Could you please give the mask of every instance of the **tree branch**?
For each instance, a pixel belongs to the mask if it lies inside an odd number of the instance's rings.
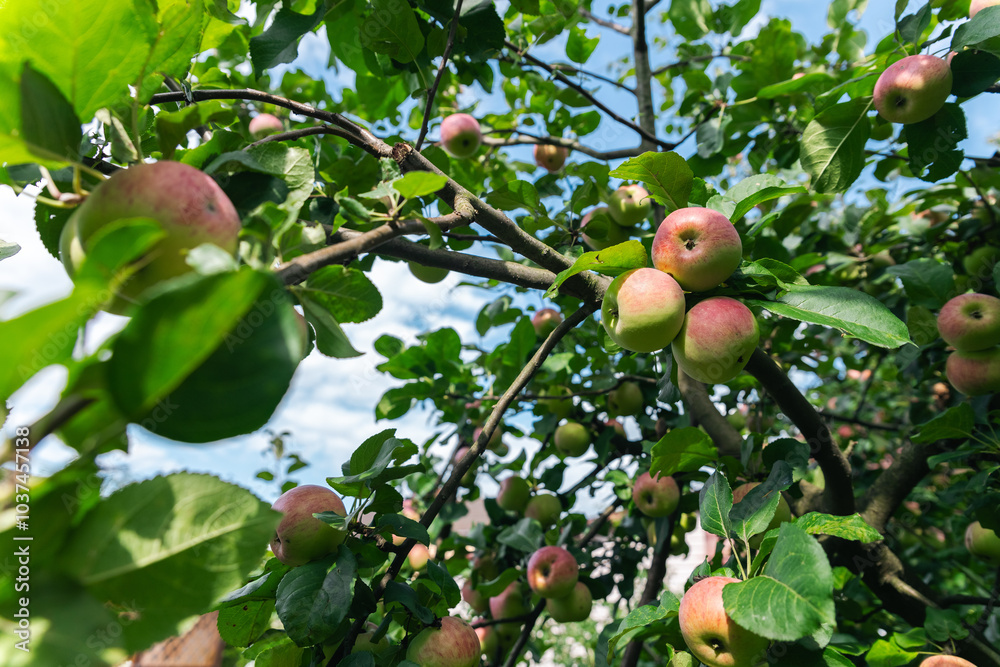
[[[586,9],[581,6],[578,11],[586,19],[600,26],[607,28],[624,35],[629,36],[631,35],[631,30],[624,26],[613,21],[601,18],[596,16]]]
[[[877,477],[868,490],[862,503],[861,516],[871,526],[880,532],[884,532],[888,522],[908,495],[930,471],[927,461],[928,457],[957,446],[960,442],[952,440],[928,445],[908,442],[902,447],[891,465]]]
[[[712,439],[721,456],[732,456],[739,458],[743,442],[743,438],[719,411],[712,401],[704,384],[693,379],[678,368],[678,386],[685,404],[690,410],[692,414]]]
[[[644,7],[644,0],[632,0],[632,13],[633,25],[632,36],[639,124],[647,134],[655,137],[655,114],[653,106],[651,82],[652,78],[646,34],[646,11]],[[650,150],[654,147],[654,142],[645,139],[641,144],[641,149]]]
[[[597,159],[607,161],[638,156],[644,152],[641,147],[614,150],[610,151],[598,151],[575,140],[552,137],[538,137],[518,131],[510,137],[502,139],[483,137],[483,144],[490,146],[497,147],[520,145],[552,145],[563,146]]]
[[[670,552],[670,545],[673,531],[675,527],[677,512],[669,517],[667,535],[657,535],[657,545],[654,547],[652,561],[648,570],[646,584],[637,607],[640,607],[651,604],[658,599],[666,572],[666,562]],[[624,652],[620,667],[636,667],[642,651],[642,642],[637,640],[629,643]]]
[[[415,150],[420,151],[427,132],[434,100],[452,51],[459,21],[463,0],[457,0],[449,31],[446,47],[442,55],[442,60],[434,81],[427,93],[427,98],[420,130],[415,146]]]
[[[653,77],[657,76],[671,69],[683,67],[690,65],[691,63],[709,61],[719,58],[727,58],[731,60],[746,61],[751,61],[750,57],[741,55],[737,55],[726,53],[716,53],[700,56],[696,56],[682,60],[657,68],[651,72]]]

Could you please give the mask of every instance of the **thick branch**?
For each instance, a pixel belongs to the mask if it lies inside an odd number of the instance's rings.
[[[880,532],[884,532],[887,524],[900,505],[921,480],[930,472],[927,462],[928,457],[956,446],[958,442],[945,442],[929,445],[907,442],[896,455],[893,463],[885,471],[881,473],[868,490],[862,503],[861,515],[867,523]]]
[[[647,573],[647,579],[645,587],[638,604],[639,607],[651,604],[658,599],[666,572],[666,562],[670,552],[671,537],[676,523],[676,513],[668,520],[668,529],[666,535],[658,535],[651,563]],[[627,647],[620,662],[621,667],[636,667],[642,651],[642,642],[637,640],[631,642]]]
[[[739,458],[743,441],[740,435],[720,412],[712,401],[704,384],[693,379],[678,368],[678,383],[684,402],[698,422],[711,438],[719,452],[723,456],[732,456]]]

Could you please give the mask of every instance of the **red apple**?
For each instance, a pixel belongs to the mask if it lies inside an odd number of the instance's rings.
[[[500,488],[496,499],[498,506],[507,511],[523,512],[530,498],[530,488],[527,482],[521,477],[516,474],[506,478],[500,482]]]
[[[967,549],[971,554],[980,558],[991,564],[1000,564],[1000,537],[992,530],[983,527],[978,520],[969,525],[965,534],[965,544]]]
[[[645,472],[635,480],[633,487],[633,500],[640,511],[646,516],[656,518],[668,516],[676,510],[680,499],[680,490],[673,477],[659,475],[654,479],[649,472]]]
[[[742,257],[742,245],[738,232],[726,216],[712,209],[692,207],[677,209],[667,216],[657,229],[652,246],[652,261],[656,268],[673,276],[684,290],[699,292],[712,289],[728,279],[740,264]]]
[[[570,594],[578,581],[579,575],[579,567],[576,560],[569,551],[562,547],[556,546],[545,546],[535,551],[529,559],[527,569],[527,578],[529,586],[534,593],[544,598],[561,598]]]
[[[315,485],[302,485],[286,491],[273,504],[271,508],[284,514],[276,529],[270,544],[272,552],[282,563],[294,567],[322,558],[336,551],[346,538],[346,532],[315,518],[312,514],[330,511],[346,517],[346,509],[340,497],[328,488]]]
[[[593,598],[589,588],[582,582],[578,581],[571,592],[567,596],[559,598],[548,598],[546,604],[546,610],[554,621],[561,623],[574,622],[580,622],[588,619],[592,609]]]
[[[1000,346],[975,352],[967,352],[955,351],[948,356],[945,372],[948,380],[955,389],[968,396],[977,396],[1000,392]]]
[[[632,227],[646,219],[652,207],[652,201],[647,190],[639,185],[621,185],[612,195],[609,202],[609,211],[613,221],[623,227]]]
[[[722,594],[725,585],[740,581],[729,577],[710,577],[701,580],[690,587],[681,600],[678,617],[680,629],[685,643],[692,654],[709,667],[750,667],[758,662],[769,645],[769,641],[750,632],[735,623],[725,612]]]
[[[468,114],[462,113],[448,115],[442,122],[441,129],[441,143],[445,150],[454,157],[462,159],[472,156],[478,149],[481,143],[482,137],[480,125],[477,119]]]
[[[413,638],[406,652],[406,659],[424,667],[476,667],[480,663],[481,649],[479,638],[474,629],[462,619],[450,616],[442,618],[440,627],[427,627]]]
[[[499,634],[493,626],[484,626],[474,629],[479,639],[481,647],[481,654],[489,661],[493,660],[499,650],[501,643]]]
[[[570,421],[557,427],[554,436],[554,443],[556,448],[563,456],[578,457],[586,453],[591,443],[591,436],[589,430],[581,423]]]
[[[535,161],[537,165],[544,168],[552,174],[560,170],[568,157],[569,151],[568,147],[545,144],[536,144],[533,153]]]
[[[419,280],[429,284],[434,284],[440,282],[446,278],[449,273],[449,269],[438,267],[425,266],[416,262],[410,261],[408,265],[411,274]]]
[[[598,251],[627,241],[630,235],[628,230],[615,223],[611,217],[608,207],[601,206],[593,209],[583,216],[580,226],[581,230],[585,230],[592,221],[599,220],[596,224],[603,224],[607,231],[602,238],[595,238],[584,232],[582,236],[583,241],[593,249]]]
[[[1000,5],[1000,0],[972,0],[970,4],[969,17],[971,18],[975,16],[978,12],[987,7]]]
[[[976,667],[975,664],[956,656],[948,655],[935,655],[927,658],[920,663],[920,667]]]
[[[529,612],[529,607],[525,604],[522,585],[518,580],[510,584],[498,595],[490,599],[489,603],[490,613],[494,620],[499,620],[519,617]],[[499,623],[494,626],[502,639],[512,639],[520,633],[521,623]]]
[[[564,319],[559,312],[551,308],[544,308],[537,311],[534,315],[531,320],[537,336],[543,338],[547,337]]]
[[[602,323],[610,338],[624,349],[635,352],[652,352],[660,350],[670,344],[681,329],[685,316],[685,303],[683,290],[672,277],[661,271],[649,268],[641,268],[628,271],[615,278],[605,292],[602,305]]]
[[[966,352],[981,351],[1000,344],[1000,299],[986,294],[975,294],[971,293],[957,296],[951,299],[941,308],[937,320],[938,330],[943,340],[957,350]]]
[[[251,135],[254,139],[258,140],[270,135],[284,131],[284,126],[281,120],[272,114],[265,113],[261,113],[250,120],[248,128]]]
[[[882,117],[893,123],[912,124],[927,120],[940,110],[951,93],[953,78],[951,69],[947,61],[931,55],[913,55],[905,57],[891,65],[880,75],[874,90],[874,106]]]
[[[638,383],[631,381],[624,381],[617,387],[609,392],[608,397],[608,410],[610,414],[621,416],[629,416],[636,415],[642,412],[644,405],[644,401],[642,391]]]
[[[118,291],[115,300],[107,307],[110,312],[124,314],[130,303],[139,301],[140,295],[150,287],[165,280],[188,273],[194,269],[185,262],[188,251],[202,244],[211,243],[234,255],[241,223],[233,204],[214,180],[202,171],[181,162],[163,161],[154,163],[140,163],[128,169],[119,171],[98,186],[70,216],[61,234],[60,243],[61,259],[70,277],[74,277],[86,256],[93,236],[106,225],[124,218],[143,217],[152,219],[159,223],[166,235],[138,262],[139,268]]]
[[[545,530],[557,523],[562,511],[562,507],[560,501],[555,495],[548,493],[540,493],[531,498],[526,505],[524,512],[525,517],[537,520]]]
[[[765,533],[780,526],[781,523],[792,521],[791,509],[783,495],[779,493],[779,502],[774,516],[764,531],[750,538],[749,543],[750,547],[757,549],[759,548]],[[741,502],[752,489],[759,486],[760,482],[750,482],[741,485],[733,489],[733,504]]]
[[[408,555],[407,560],[410,567],[414,570],[422,570],[426,566],[428,561],[432,559],[429,548],[425,545],[418,543],[413,546]]]
[[[697,381],[708,383],[724,383],[733,379],[742,371],[756,347],[759,339],[759,329],[753,313],[741,302],[728,297],[713,297],[697,303],[686,314],[682,328],[672,344],[673,357],[679,368]]]
[[[489,607],[489,602],[487,598],[473,587],[471,581],[466,581],[461,590],[462,599],[477,613],[485,613]]]

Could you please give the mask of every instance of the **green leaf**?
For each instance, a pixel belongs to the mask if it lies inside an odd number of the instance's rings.
[[[630,612],[618,625],[616,630],[609,640],[608,645],[607,660],[608,664],[619,664],[614,656],[617,646],[624,641],[626,645],[643,634],[651,632],[656,632],[665,620],[676,615],[679,607],[679,602],[672,594],[675,603],[673,607],[660,605],[643,605]]]
[[[446,176],[423,171],[413,171],[392,182],[391,186],[406,199],[412,199],[432,194],[443,188],[448,180]]]
[[[711,7],[708,0],[671,0],[671,5],[667,14],[677,33],[690,42],[700,39],[709,32],[708,20],[712,13]]]
[[[360,356],[363,354],[354,348],[331,312],[321,303],[315,302],[308,293],[298,292],[298,296],[306,318],[316,331],[316,339],[317,349],[324,355],[335,358],[347,358]]]
[[[32,152],[44,159],[71,162],[78,160],[82,138],[81,124],[71,104],[50,79],[26,62],[22,70],[20,84],[21,120],[21,136]]]
[[[774,301],[750,300],[750,304],[766,309],[781,316],[838,329],[846,335],[858,338],[879,347],[894,349],[911,342],[906,325],[894,315],[878,300],[865,293],[845,287],[833,287],[806,285],[789,285],[787,292]]]
[[[360,496],[364,487],[374,490],[380,483],[409,474],[413,469],[400,465],[418,452],[417,447],[411,442],[385,436],[395,432],[390,429],[368,439],[359,450],[357,462],[353,455],[349,473],[344,476],[327,478],[328,483],[336,490],[344,495]],[[368,466],[363,463],[370,459],[375,443],[378,443],[378,453]]]
[[[298,645],[303,647],[321,643],[332,636],[349,612],[354,593],[354,584],[357,573],[357,563],[353,554],[342,545],[335,560],[330,557],[294,568],[281,581],[277,589],[275,610],[288,636]]]
[[[219,616],[217,626],[224,640],[234,646],[246,647],[253,643],[270,627],[271,617],[274,610],[277,589],[282,577],[292,569],[275,558],[267,560],[264,574],[241,588],[227,595],[219,605]]]
[[[236,116],[234,110],[221,101],[209,100],[185,106],[176,111],[170,111],[164,110],[156,115],[156,131],[159,138],[159,146],[163,154],[164,159],[171,159],[177,146],[182,144],[186,145],[186,135],[190,130],[213,121],[228,124],[234,120]]]
[[[309,16],[293,12],[284,2],[271,23],[263,33],[250,39],[249,52],[253,65],[255,77],[260,78],[264,71],[280,64],[292,62],[298,56],[298,42],[302,36],[316,28],[322,20],[327,10],[326,2],[320,2],[315,12]]]
[[[504,182],[485,196],[485,200],[491,205],[499,209],[507,211],[519,209],[525,209],[531,212],[537,212],[541,210],[539,197],[534,185],[530,182],[516,180]]]
[[[836,82],[835,78],[826,72],[810,72],[796,79],[791,79],[778,83],[766,86],[759,91],[757,95],[758,99],[772,99],[783,96],[814,88],[821,90],[829,88]]]
[[[930,443],[948,439],[963,439],[971,436],[975,425],[975,414],[971,404],[963,403],[950,408],[943,413],[919,425],[917,433],[911,438],[916,443]]]
[[[395,581],[391,581],[386,585],[385,592],[385,601],[386,605],[397,603],[401,605],[419,619],[423,624],[428,625],[433,622],[435,617],[432,611],[420,603],[417,593],[410,587],[401,583]]]
[[[676,153],[672,152],[648,152],[628,160],[610,173],[611,177],[642,181],[654,200],[666,207],[667,213],[687,206],[694,182],[693,172],[684,159]]]
[[[766,481],[750,490],[739,503],[734,504],[729,513],[730,535],[746,542],[753,536],[766,531],[776,511],[781,498],[780,491],[787,489],[793,482],[791,467],[783,461],[778,461],[771,470]]]
[[[584,271],[589,270],[606,275],[616,276],[633,269],[647,267],[648,259],[644,246],[638,240],[631,240],[599,251],[586,252],[578,258],[570,268],[559,273],[556,279],[546,292],[546,298],[553,298],[558,292],[559,287],[569,278]]]
[[[732,491],[728,481],[724,475],[716,470],[702,488],[699,495],[699,510],[703,529],[708,532],[724,538],[728,537],[731,531],[729,515],[733,506]]]
[[[900,278],[908,298],[912,304],[936,310],[949,300],[954,290],[954,272],[950,265],[931,258],[924,258],[911,261],[901,265],[886,267],[886,272]]]
[[[964,23],[956,29],[951,43],[950,50],[960,53],[967,47],[971,47],[1000,35],[1000,10],[995,6],[990,6],[982,9],[970,20]]]
[[[587,62],[599,43],[601,37],[587,38],[585,30],[577,26],[575,26],[570,29],[567,40],[566,49],[566,56],[573,62],[580,64]]]
[[[964,112],[959,104],[950,103],[945,105],[935,115],[924,121],[904,126],[903,134],[908,144],[910,168],[914,175],[928,182],[934,182],[949,177],[957,172],[964,157],[964,152],[958,148],[958,144],[968,137]]]
[[[811,175],[814,189],[820,193],[844,192],[860,175],[865,163],[865,147],[870,135],[870,124],[867,114],[872,104],[871,98],[862,98],[832,106],[817,115],[807,126],[802,135],[800,159],[803,169]]]
[[[4,260],[13,256],[19,252],[22,248],[16,243],[0,240],[0,260]]]
[[[831,515],[815,512],[810,512],[802,516],[795,518],[794,522],[797,527],[801,528],[811,535],[829,535],[845,539],[867,543],[875,542],[884,539],[882,535],[863,520],[859,514],[847,516]]]
[[[258,566],[281,515],[246,490],[207,475],[180,473],[125,486],[97,504],[73,532],[61,554],[63,569],[112,608],[133,608],[142,612],[122,627],[125,647],[130,652],[141,650],[170,635],[178,633],[181,622],[202,613],[231,590],[242,585],[249,572]]]
[[[993,54],[983,51],[968,50],[957,53],[951,61],[953,80],[952,94],[959,98],[973,97],[985,91],[1000,78],[1000,58]]]
[[[525,553],[532,553],[542,545],[543,535],[540,525],[536,520],[528,518],[522,518],[516,524],[505,529],[497,536],[497,541],[512,548]]]
[[[307,282],[294,290],[297,296],[306,296],[317,306],[324,308],[339,323],[358,323],[368,321],[382,310],[383,303],[382,298],[377,288],[363,271],[339,265],[334,265],[322,268],[310,274]]]
[[[735,223],[755,207],[764,202],[779,198],[786,195],[808,193],[804,187],[795,185],[789,185],[780,178],[770,174],[761,174],[748,177],[730,188],[725,194],[725,198],[736,202],[736,207],[729,219]]]
[[[371,0],[370,4],[372,11],[361,25],[361,36],[362,44],[373,51],[384,54],[404,64],[415,61],[424,47],[424,37],[413,11],[408,3],[391,0]]]
[[[661,474],[669,477],[680,472],[692,472],[717,461],[719,457],[718,452],[708,434],[696,427],[683,427],[669,430],[651,449],[652,462],[650,469],[650,475]]]
[[[399,537],[416,539],[419,542],[425,545],[430,545],[430,538],[426,528],[422,524],[418,522],[398,514],[386,514],[379,517],[377,524],[378,532],[388,532]]]

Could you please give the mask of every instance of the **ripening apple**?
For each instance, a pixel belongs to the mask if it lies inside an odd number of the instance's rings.
[[[652,246],[652,261],[656,268],[673,276],[683,289],[696,292],[705,291],[716,287],[729,278],[739,265],[742,258],[742,244],[739,234],[732,223],[725,215],[708,208],[688,207],[675,210],[662,221],[655,234]]]
[[[531,321],[538,337],[543,338],[547,337],[563,320],[562,315],[554,309],[550,308],[544,308],[537,311],[533,316]]]
[[[1000,345],[983,351],[969,352],[954,351],[947,358],[945,371],[948,381],[955,389],[968,396],[977,396],[1000,392]]]
[[[774,516],[761,534],[755,535],[749,539],[749,544],[751,548],[758,549],[763,540],[764,534],[780,526],[781,523],[790,522],[792,518],[790,507],[783,495],[779,493],[779,501]],[[742,501],[746,496],[749,491],[758,486],[761,482],[750,482],[740,485],[732,490],[733,500],[734,505]]]
[[[569,154],[569,149],[564,146],[559,146],[547,144],[536,144],[533,153],[535,161],[537,165],[544,168],[551,173],[558,172],[564,164]]]
[[[556,524],[562,512],[562,506],[560,501],[555,495],[548,493],[540,493],[530,499],[525,507],[524,514],[525,517],[535,519],[542,525],[543,529],[547,529]]]
[[[441,627],[427,627],[412,639],[406,653],[406,659],[415,663],[421,667],[476,667],[480,663],[481,649],[479,637],[473,628],[461,618],[448,616],[441,619]]]
[[[680,490],[672,476],[658,475],[654,479],[648,471],[640,475],[634,483],[632,492],[633,500],[641,513],[648,517],[657,518],[668,516],[676,510],[680,499]]]
[[[530,497],[530,488],[527,481],[515,474],[508,477],[500,482],[500,488],[497,495],[496,502],[503,510],[521,513],[525,509]]]
[[[578,581],[579,577],[579,566],[572,554],[563,547],[555,546],[545,546],[535,551],[529,559],[527,567],[527,578],[529,586],[534,593],[544,598],[561,598],[570,594]]]
[[[635,352],[655,352],[669,345],[680,331],[685,318],[685,301],[683,291],[677,281],[666,273],[650,268],[638,268],[626,272],[615,278],[605,292],[602,304],[602,323],[610,338],[624,349]]]
[[[632,227],[645,220],[652,208],[652,201],[647,190],[639,185],[621,185],[612,195],[609,202],[609,211],[613,221],[623,227]]]
[[[962,262],[965,272],[970,276],[982,279],[986,279],[991,273],[993,269],[1000,260],[1000,248],[989,246],[982,246],[970,252],[964,256]]]
[[[410,567],[414,570],[420,570],[424,569],[431,558],[430,550],[427,546],[417,542],[410,551],[407,557],[407,561]]]
[[[951,299],[941,308],[937,320],[938,331],[944,341],[959,351],[970,352],[985,350],[1000,344],[1000,298],[985,294],[976,294],[970,293],[960,295]]]
[[[487,597],[473,587],[471,581],[466,581],[463,585],[461,592],[462,599],[477,613],[484,613],[488,610],[489,606]]]
[[[260,113],[249,121],[248,129],[251,135],[254,139],[258,140],[270,135],[284,131],[284,126],[281,120],[272,114],[266,113]]]
[[[708,384],[729,382],[742,371],[756,347],[759,339],[759,328],[753,313],[743,303],[729,297],[713,297],[702,301],[691,308],[686,315],[681,329],[672,344],[673,357],[679,368],[694,379]]]
[[[618,244],[623,243],[629,239],[629,230],[615,223],[611,217],[608,207],[602,206],[590,210],[581,220],[580,228],[583,232],[582,237],[583,241],[594,250],[599,251]],[[603,238],[598,239],[587,234],[585,230],[592,221],[598,221],[594,224],[602,224],[607,230]]]
[[[377,655],[386,651],[391,646],[388,639],[384,634],[378,642],[373,642],[372,639],[379,626],[369,622],[366,625],[366,631],[358,635],[351,650],[351,654],[363,652],[370,652]]]
[[[241,223],[233,204],[214,180],[202,171],[181,162],[161,161],[154,163],[141,163],[117,172],[98,186],[70,216],[60,236],[60,258],[70,277],[74,277],[87,255],[93,236],[105,226],[117,220],[138,217],[150,218],[159,223],[165,234],[136,264],[138,268],[118,290],[115,298],[107,308],[111,313],[124,314],[131,303],[138,302],[142,293],[155,284],[193,271],[186,261],[187,252],[202,244],[211,243],[232,254],[236,252]]]
[[[591,441],[591,436],[589,431],[582,423],[570,421],[557,427],[554,436],[554,443],[556,448],[563,456],[578,457],[583,455],[589,448]]]
[[[717,576],[700,580],[689,588],[681,600],[678,615],[679,626],[685,643],[692,654],[708,667],[750,667],[758,662],[769,645],[769,641],[737,625],[725,612],[722,594],[725,585],[740,581],[734,578]]]
[[[1000,537],[993,530],[983,527],[978,520],[969,525],[965,534],[965,544],[968,551],[972,554],[992,564],[1000,564]]]
[[[442,122],[441,129],[441,143],[445,150],[455,158],[463,159],[472,156],[478,149],[482,140],[481,128],[478,120],[469,114],[461,113],[448,115]]]
[[[970,4],[969,17],[971,18],[975,16],[978,12],[987,7],[1000,5],[1000,0],[972,0]]]
[[[522,585],[520,581],[515,581],[510,584],[498,595],[489,600],[490,614],[494,620],[499,620],[518,617],[528,613],[530,608],[525,604]],[[512,639],[520,633],[521,623],[510,622],[512,623],[501,623],[494,625],[501,639]]]
[[[446,278],[449,273],[449,269],[441,267],[435,267],[423,265],[409,260],[408,265],[411,274],[419,280],[426,283],[433,284],[440,282]]]
[[[346,537],[346,532],[315,518],[312,514],[330,511],[346,517],[346,509],[339,495],[328,488],[316,485],[301,485],[286,491],[272,504],[272,509],[284,513],[270,544],[272,552],[283,563],[293,568],[336,552]]]
[[[546,610],[553,620],[560,623],[575,622],[581,622],[588,619],[592,610],[593,598],[590,589],[582,582],[578,581],[568,595],[558,598],[548,598],[546,602]]]
[[[977,667],[975,664],[956,656],[950,655],[937,655],[926,658],[920,663],[920,667]]]
[[[637,382],[631,381],[624,381],[617,387],[609,392],[608,397],[608,410],[610,414],[621,416],[630,416],[639,414],[643,410],[644,404],[642,391]]]
[[[483,626],[474,628],[480,642],[482,656],[486,657],[488,661],[493,659],[496,655],[501,644],[500,637],[493,626]]]
[[[951,93],[953,78],[951,69],[947,61],[931,55],[914,55],[905,57],[889,66],[880,76],[874,88],[874,106],[882,117],[893,123],[908,124],[919,123],[935,115],[942,107]]]

